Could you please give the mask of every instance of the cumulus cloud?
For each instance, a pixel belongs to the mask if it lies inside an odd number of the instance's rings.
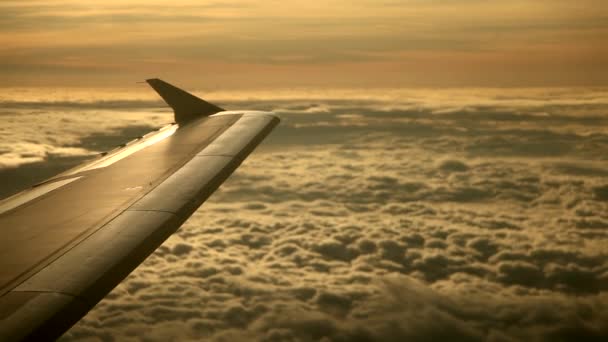
[[[110,93],[97,90],[71,90],[53,91],[49,89],[41,89],[37,91],[29,89],[7,89],[0,97],[2,125],[0,129],[0,174],[2,178],[13,180],[0,187],[0,197],[4,197],[16,191],[50,177],[102,152],[106,152],[172,121],[172,115],[162,108],[160,103],[140,94],[125,92]]]
[[[599,95],[579,103],[571,93],[549,94],[539,91],[523,100],[516,96],[505,100],[490,91],[465,100],[456,96],[451,99],[467,110],[453,108],[453,102],[441,107],[435,99],[449,97],[443,93],[408,101],[358,99],[307,98],[252,100],[260,108],[285,108],[282,124],[184,226],[62,338],[66,340],[91,338],[105,340],[257,340],[280,341],[333,340],[337,341],[424,340],[502,341],[525,340],[601,340],[608,335],[608,317],[604,308],[608,303],[608,260],[605,248],[608,238],[608,186],[603,177],[608,136],[596,111],[607,106]],[[56,145],[88,150],[104,141],[100,134],[88,132]],[[125,132],[143,123],[137,120],[109,132]],[[251,102],[228,99],[226,107],[247,107]],[[6,153],[17,153],[9,146]]]

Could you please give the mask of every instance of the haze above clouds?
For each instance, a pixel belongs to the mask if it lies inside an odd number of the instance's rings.
[[[600,340],[607,336],[608,239],[607,122],[608,95],[605,89],[563,89],[537,89],[381,90],[369,93],[356,90],[251,92],[236,101],[234,93],[213,93],[204,97],[228,108],[276,109],[283,121],[264,143],[184,226],[66,335],[63,340],[197,340],[202,339],[339,340]],[[4,180],[27,171],[49,172],[126,141],[127,132],[139,134],[173,119],[161,103],[146,95],[119,92],[110,94],[83,91],[58,100],[46,95],[11,95],[4,99],[6,122],[12,122],[10,140],[0,156]],[[38,163],[32,164],[24,144],[33,144]],[[31,121],[39,122],[37,130],[26,126]]]
[[[605,43],[608,32],[607,6],[604,0],[535,0],[491,1],[483,0],[451,1],[416,0],[403,1],[337,0],[320,2],[300,1],[168,1],[164,0],[87,2],[71,0],[45,1],[33,0],[0,2],[0,86],[124,86],[154,76],[179,80],[190,87],[231,89],[238,88],[310,86],[372,87],[451,86],[541,86],[608,85],[608,50]]]

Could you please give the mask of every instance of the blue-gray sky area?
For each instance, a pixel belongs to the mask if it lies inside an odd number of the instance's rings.
[[[565,0],[506,1],[484,0],[447,1],[424,0],[384,1],[361,0],[301,1],[164,1],[158,0],[132,1],[18,0],[0,2],[0,86],[60,85],[69,86],[117,86],[155,76],[179,80],[190,87],[241,88],[312,86],[368,87],[457,86],[546,86],[607,85],[608,77],[608,5],[602,0],[569,1]]]

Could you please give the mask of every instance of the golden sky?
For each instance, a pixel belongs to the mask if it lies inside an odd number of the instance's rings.
[[[482,0],[409,0],[251,1],[167,1],[155,0],[137,1],[3,0],[0,4],[0,86],[109,86],[124,85],[151,77],[162,77],[188,87],[223,88],[260,88],[309,86],[338,87],[555,86],[608,85],[608,5],[605,0],[520,0],[504,1]]]

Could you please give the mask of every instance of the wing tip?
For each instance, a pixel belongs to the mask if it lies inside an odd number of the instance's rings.
[[[173,110],[175,115],[175,121],[179,124],[183,124],[195,118],[202,116],[208,116],[225,110],[220,107],[210,103],[191,94],[162,80],[158,78],[151,78],[145,80],[163,99]]]

